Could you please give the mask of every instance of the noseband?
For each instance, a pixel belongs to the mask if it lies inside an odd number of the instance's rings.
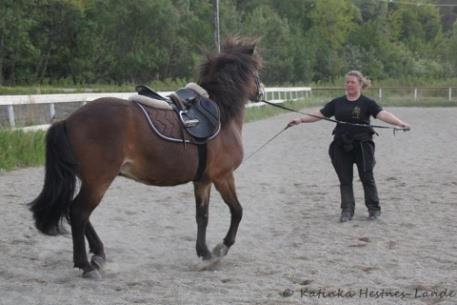
[[[264,99],[265,93],[264,89],[264,85],[263,85],[257,72],[256,71],[255,78],[255,79],[257,90],[256,96],[254,101],[252,101],[256,103],[258,102],[262,102]]]

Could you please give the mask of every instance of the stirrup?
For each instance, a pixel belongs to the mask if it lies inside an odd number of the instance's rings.
[[[179,112],[179,116],[181,121],[186,128],[193,127],[199,124],[201,122],[197,119],[185,119],[184,116],[187,116],[187,111],[180,110]]]

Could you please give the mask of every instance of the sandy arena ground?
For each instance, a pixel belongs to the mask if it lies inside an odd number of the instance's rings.
[[[457,304],[457,108],[389,108],[396,114],[413,126],[412,132],[394,135],[390,131],[380,130],[380,136],[375,138],[377,162],[375,173],[383,209],[380,221],[368,221],[360,182],[355,178],[356,213],[352,222],[339,224],[339,195],[338,182],[327,153],[333,124],[323,121],[312,124],[305,124],[289,129],[236,171],[238,196],[244,208],[244,216],[239,229],[237,241],[223,261],[212,265],[200,261],[195,254],[196,223],[192,184],[171,188],[150,187],[122,178],[116,180],[93,215],[92,222],[105,244],[108,258],[102,281],[96,282],[82,279],[79,271],[72,268],[72,248],[70,236],[50,237],[39,234],[33,225],[32,216],[25,204],[33,199],[42,188],[43,168],[32,168],[0,174],[0,305],[78,305],[177,304]],[[286,114],[245,125],[244,138],[246,155],[253,151],[281,129],[295,114]],[[210,248],[221,241],[229,226],[229,210],[213,188],[207,239]]]

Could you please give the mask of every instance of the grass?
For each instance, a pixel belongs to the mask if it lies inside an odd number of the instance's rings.
[[[32,132],[14,131],[7,129],[4,130],[0,129],[0,171],[6,171],[18,168],[32,166],[40,165],[44,163],[44,151],[45,153],[44,144],[45,132],[43,131]]]
[[[18,130],[0,129],[0,171],[7,171],[23,167],[36,166],[44,164],[44,160],[45,150],[44,145],[45,131],[24,132]],[[451,102],[441,98],[428,98],[415,101],[411,99],[399,97],[390,97],[380,102],[383,107],[437,107],[457,106],[457,102],[453,101]],[[246,110],[245,118],[245,122],[250,122],[263,119],[287,112],[272,106],[267,105],[262,107],[251,107]],[[302,100],[285,102],[281,105],[298,110],[308,107],[318,109],[333,97],[327,96],[321,96],[319,97],[313,97]]]

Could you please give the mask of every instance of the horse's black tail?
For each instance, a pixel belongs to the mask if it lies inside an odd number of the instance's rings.
[[[49,129],[46,136],[46,151],[45,176],[43,189],[37,198],[29,204],[35,220],[35,224],[38,230],[47,235],[55,235],[64,233],[65,231],[62,226],[62,221],[65,217],[69,221],[69,213],[75,190],[76,184],[76,175],[77,165],[68,140],[64,121],[53,124]]]

